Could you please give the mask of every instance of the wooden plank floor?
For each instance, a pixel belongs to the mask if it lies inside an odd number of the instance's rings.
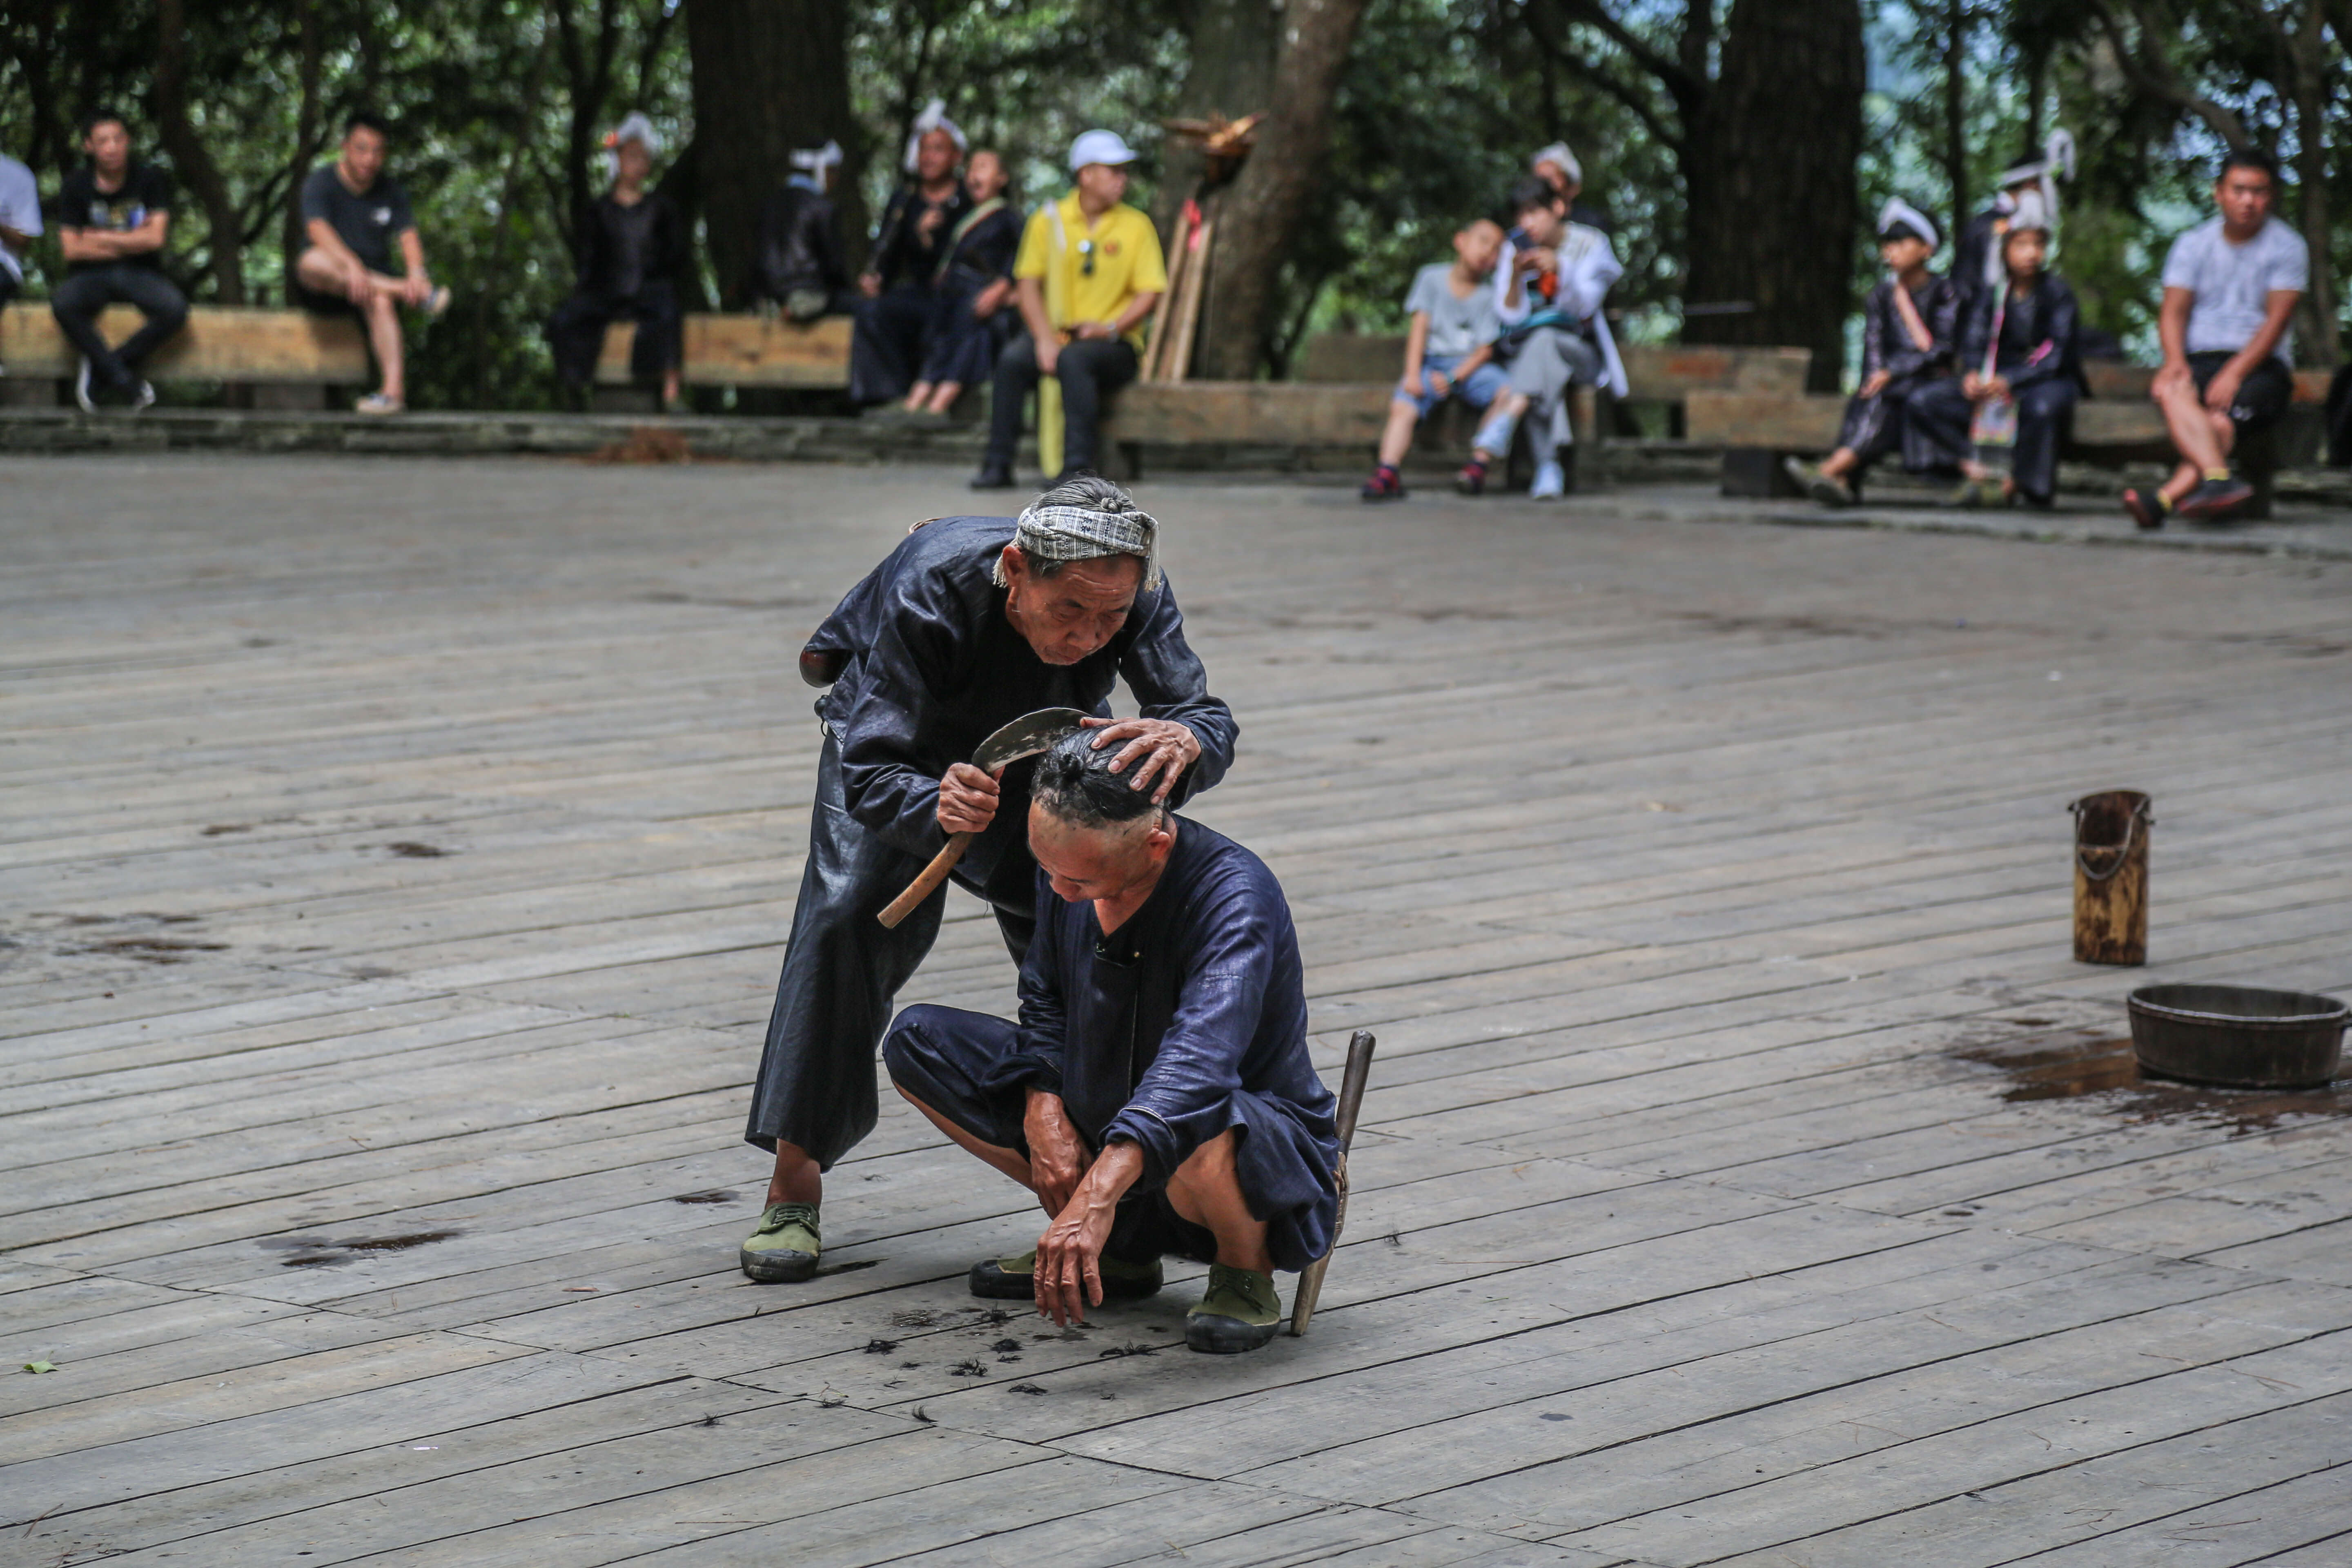
[[[2116,1047],[2126,989],[2161,977],[2352,988],[2352,564],[1774,526],[1696,492],[1364,509],[1344,489],[1222,483],[1147,485],[1195,641],[1243,721],[1243,761],[1199,815],[1263,852],[1292,894],[1326,1068],[1353,1027],[1381,1034],[1350,1229],[1311,1335],[1239,1359],[1193,1357],[1178,1343],[1198,1271],[1072,1332],[978,1308],[961,1289],[971,1259],[1026,1245],[1039,1219],[899,1107],[831,1181],[826,1269],[808,1287],[751,1287],[732,1268],[765,1174],[740,1124],[797,878],[816,738],[791,654],[823,609],[914,520],[966,504],[948,471],[119,457],[0,461],[0,1559],[11,1563],[749,1563],[1980,1565],[2352,1563],[2352,1096],[2228,1097],[2136,1083]],[[2156,795],[2154,963],[2143,974],[2068,960],[2069,798],[2117,785]],[[1012,977],[990,923],[960,894],[939,949],[903,999],[1005,1008]]]

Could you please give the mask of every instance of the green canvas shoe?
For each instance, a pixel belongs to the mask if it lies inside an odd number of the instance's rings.
[[[1211,1353],[1235,1353],[1260,1348],[1275,1338],[1282,1324],[1280,1300],[1271,1275],[1212,1263],[1203,1299],[1187,1311],[1186,1342],[1192,1350]]]
[[[797,1282],[808,1279],[815,1273],[821,1249],[818,1206],[811,1204],[782,1203],[771,1205],[764,1211],[760,1226],[742,1245],[739,1255],[741,1271],[752,1280],[761,1282]]]
[[[969,1271],[970,1293],[982,1299],[1031,1300],[1034,1299],[1035,1252],[1034,1248],[1022,1254],[978,1262]],[[1160,1290],[1163,1281],[1161,1267],[1157,1258],[1139,1263],[1120,1261],[1105,1256],[1097,1264],[1106,1300],[1144,1299]]]

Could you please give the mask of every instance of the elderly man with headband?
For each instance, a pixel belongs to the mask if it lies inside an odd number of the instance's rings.
[[[877,919],[955,833],[976,834],[952,879],[988,903],[1015,963],[1025,957],[1036,921],[1036,865],[1026,833],[1032,762],[1016,763],[994,778],[969,763],[979,742],[1006,722],[1045,707],[1076,708],[1126,786],[1170,807],[1216,784],[1232,762],[1237,726],[1226,703],[1212,695],[1160,564],[1159,524],[1114,483],[1087,475],[1050,489],[1017,518],[968,516],[935,520],[919,526],[841,600],[803,652],[803,674],[832,685],[817,706],[824,731],[808,857],[750,1110],[746,1141],[775,1155],[761,1225],[740,1250],[742,1271],[757,1281],[800,1281],[814,1274],[820,1252],[822,1175],[874,1128],[878,1112],[874,1057],[898,994],[934,943],[948,896],[941,887],[891,930]],[[1107,699],[1123,677],[1140,716],[1114,721]]]

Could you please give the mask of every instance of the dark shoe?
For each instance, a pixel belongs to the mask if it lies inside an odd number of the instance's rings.
[[[975,491],[1013,489],[1015,486],[1013,476],[1007,468],[991,466],[985,468],[970,481],[969,488]]]
[[[2174,510],[2181,516],[2195,519],[2213,519],[2232,510],[2253,498],[2252,487],[2232,476],[2222,479],[2206,479],[2176,503]]]
[[[1858,499],[1854,491],[1842,480],[1825,474],[1793,457],[1783,458],[1783,470],[1801,490],[1820,504],[1837,509],[1853,506]]]
[[[1277,1334],[1283,1322],[1279,1298],[1271,1275],[1212,1264],[1204,1296],[1186,1315],[1186,1342],[1191,1349],[1208,1353],[1237,1353],[1263,1347]]]
[[[1407,493],[1396,470],[1392,468],[1382,466],[1377,469],[1360,489],[1360,500],[1371,502],[1403,499]]]
[[[1474,497],[1482,495],[1488,474],[1487,464],[1473,459],[1458,470],[1454,482],[1458,494]]]
[[[739,1255],[740,1268],[748,1278],[760,1282],[800,1282],[810,1279],[816,1271],[821,1247],[817,1205],[803,1204],[776,1204],[765,1209],[759,1228],[743,1243]]]
[[[2169,508],[2158,492],[2146,491],[2137,488],[2125,489],[2121,498],[2123,506],[2141,531],[2150,531],[2161,530]]]
[[[1023,1254],[982,1261],[972,1266],[969,1275],[970,1293],[982,1299],[1034,1300],[1035,1254],[1034,1249]],[[1163,1283],[1161,1266],[1157,1258],[1143,1262],[1125,1262],[1104,1256],[1097,1264],[1106,1300],[1144,1299],[1159,1292]]]

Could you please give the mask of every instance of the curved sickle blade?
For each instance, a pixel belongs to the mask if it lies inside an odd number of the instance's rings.
[[[1051,708],[1033,711],[1003,726],[982,742],[972,755],[971,765],[992,773],[996,769],[1029,756],[1040,754],[1081,726],[1080,722],[1087,715],[1072,708]]]

